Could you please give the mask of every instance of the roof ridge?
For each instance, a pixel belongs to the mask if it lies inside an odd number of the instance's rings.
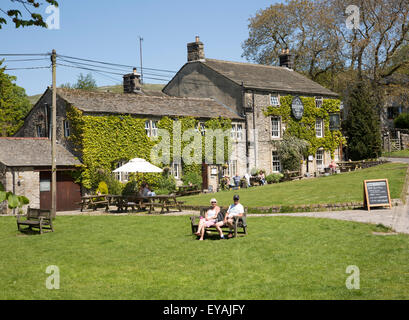
[[[5,139],[16,140],[49,140],[49,138],[45,137],[0,137],[0,139],[4,139],[5,141]]]
[[[226,63],[237,64],[247,65],[259,67],[264,67],[278,69],[276,68],[285,70],[286,68],[288,71],[292,71],[294,70],[285,67],[269,65],[260,64],[256,63],[246,62],[230,61],[226,60],[216,59],[206,58],[204,62],[205,64],[207,60],[212,61],[222,62]]]

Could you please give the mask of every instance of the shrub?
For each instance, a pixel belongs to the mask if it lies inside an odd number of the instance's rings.
[[[279,173],[273,173],[275,174],[271,174],[266,177],[266,180],[268,184],[276,183],[280,182],[280,181],[284,176],[283,174]]]
[[[255,168],[251,169],[250,175],[251,174],[253,176],[257,176],[259,173],[259,169]]]
[[[402,129],[409,129],[409,113],[403,113],[399,115],[394,121],[395,128]]]
[[[171,175],[165,174],[159,179],[158,179],[155,190],[154,190],[156,194],[168,194],[172,193],[176,191],[176,181],[174,177]]]
[[[182,180],[185,185],[189,185],[190,182],[193,185],[200,187],[202,184],[202,176],[196,172],[192,171],[183,176],[182,179]]]
[[[122,191],[122,195],[124,196],[133,195],[139,192],[138,182],[135,180],[130,180],[125,186]]]
[[[296,171],[300,170],[301,161],[306,154],[308,149],[309,145],[308,141],[298,138],[287,133],[285,133],[282,141],[276,142],[275,144],[279,158],[280,158],[281,164],[283,170]]]
[[[99,184],[101,182],[105,182],[108,188],[108,193],[114,195],[120,195],[122,191],[123,187],[122,183],[118,181],[112,173],[104,171],[105,170],[98,170],[95,174],[95,180],[98,184],[94,186],[93,185],[93,190],[98,190]]]
[[[107,182],[101,181],[99,184],[97,189],[96,192],[105,195],[103,194],[108,194],[109,192],[108,187],[106,183]]]

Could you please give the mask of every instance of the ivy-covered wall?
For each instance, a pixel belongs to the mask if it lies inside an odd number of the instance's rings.
[[[84,166],[81,175],[79,179],[85,188],[90,189],[95,184],[96,172],[100,169],[110,172],[119,161],[127,161],[134,158],[143,158],[151,162],[151,150],[161,140],[150,138],[146,135],[145,128],[145,121],[151,119],[120,115],[85,115],[78,109],[71,105],[67,109],[67,117],[70,122],[71,130],[70,140],[75,144],[75,152],[80,155]],[[173,119],[166,117],[162,117],[158,123],[158,128],[168,130],[170,137],[170,164],[173,160],[173,137],[174,121],[180,122],[181,132],[182,135],[187,130],[196,128],[200,120],[190,117],[181,117]],[[231,120],[222,118],[216,118],[204,122],[206,128],[213,129],[231,130]],[[195,164],[189,165],[183,164],[183,170],[184,174],[192,171],[201,175],[201,164]],[[227,147],[231,143],[229,139],[225,139],[225,158],[227,161],[228,151]],[[191,141],[182,141],[181,146],[182,151]],[[204,146],[205,140],[202,136],[202,145]]]
[[[322,107],[317,107],[315,101],[315,97],[301,97],[304,107],[304,113],[301,120],[296,120],[292,114],[292,101],[294,97],[290,95],[280,97],[280,106],[269,106],[264,110],[264,114],[266,117],[273,116],[279,116],[286,125],[286,132],[301,139],[307,140],[310,144],[308,153],[314,155],[320,147],[331,153],[331,157],[334,157],[334,153],[341,143],[346,144],[346,141],[340,130],[330,130],[330,113],[340,113],[341,100],[337,99],[324,99]],[[324,138],[317,138],[315,129],[316,119],[323,119],[324,125]]]

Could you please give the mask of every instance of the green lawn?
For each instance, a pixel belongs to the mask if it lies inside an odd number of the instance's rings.
[[[409,299],[409,235],[384,236],[373,236],[374,226],[350,222],[319,219],[281,217],[249,218],[249,236],[231,240],[215,240],[197,241],[190,233],[189,217],[139,216],[72,216],[57,218],[55,222],[56,232],[42,235],[27,235],[17,232],[14,217],[0,217],[0,299],[207,299],[211,300],[224,299]],[[48,265],[57,265],[60,270],[60,290],[46,290],[45,281],[48,276],[45,272]],[[360,290],[348,290],[345,285],[348,275],[345,270],[351,264],[360,268]]]
[[[238,190],[239,191],[226,191],[215,194],[208,194],[185,197],[181,198],[187,205],[208,205],[211,198],[215,197],[218,201],[219,205],[226,206],[232,203],[233,194],[239,194],[241,199],[241,203],[249,208],[262,207],[285,205],[284,206],[350,202],[353,201],[363,201],[363,181],[373,179],[381,179],[385,178],[389,180],[391,196],[394,199],[400,197],[404,183],[407,168],[407,164],[391,163],[378,166],[353,172],[314,179],[296,181]]]
[[[399,150],[401,151],[389,152],[385,152],[381,155],[384,157],[388,157],[405,158],[409,158],[409,150]]]

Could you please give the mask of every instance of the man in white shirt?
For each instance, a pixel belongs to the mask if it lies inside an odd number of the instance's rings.
[[[242,217],[244,213],[244,209],[243,205],[239,203],[240,198],[236,194],[233,198],[234,204],[230,205],[228,210],[224,218],[224,221],[219,222],[215,225],[221,235],[221,237],[221,238],[225,238],[222,235],[223,235],[222,231],[220,228],[221,226],[226,225],[229,227],[230,231],[228,237],[232,239],[233,235],[232,231],[234,227],[234,217]]]

